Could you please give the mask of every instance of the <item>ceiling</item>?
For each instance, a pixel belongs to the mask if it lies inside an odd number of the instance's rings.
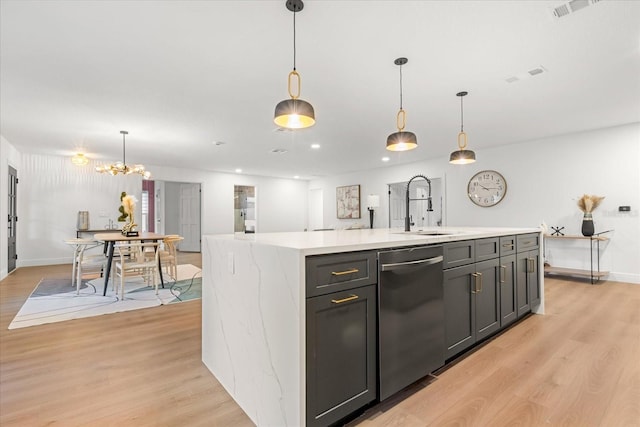
[[[287,76],[293,64],[293,14],[285,8],[285,1],[38,1],[2,0],[0,33],[0,133],[21,152],[69,156],[80,150],[99,163],[122,160],[122,130],[127,130],[127,162],[231,172],[240,167],[247,174],[307,179],[446,156],[455,148],[460,125],[460,100],[455,94],[465,89],[464,122],[471,150],[640,121],[640,1],[576,0],[570,6],[589,5],[558,19],[552,12],[565,1],[356,1],[306,0],[304,10],[296,14],[297,68],[302,78],[301,98],[314,105],[317,123],[312,129],[279,131],[273,122],[274,105],[287,97]],[[411,152],[395,153],[385,151],[386,137],[395,130],[400,101],[399,68],[393,61],[402,56],[409,58],[402,70],[406,129],[417,134],[419,147]],[[544,70],[533,77],[527,72],[536,69]]]

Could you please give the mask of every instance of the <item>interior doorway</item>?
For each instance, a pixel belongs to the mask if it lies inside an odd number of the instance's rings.
[[[442,178],[429,178],[431,185],[431,193],[432,207],[433,211],[428,211],[429,184],[425,180],[419,179],[412,181],[409,194],[411,200],[409,204],[409,216],[412,227],[422,228],[425,227],[438,227],[446,225],[445,216],[444,186]],[[389,208],[389,228],[404,227],[405,220],[406,200],[406,190],[407,182],[396,183],[388,184]]]
[[[234,188],[234,232],[252,233],[256,233],[256,222],[257,218],[256,211],[256,189],[252,186],[235,185]]]
[[[17,252],[16,244],[17,224],[18,217],[17,216],[17,185],[18,183],[17,170],[9,165],[8,170],[8,248],[8,273],[12,272],[16,268]]]
[[[185,238],[178,245],[179,250],[185,252],[201,252],[201,184],[165,181],[154,181],[154,201],[155,231],[160,234],[176,234]]]

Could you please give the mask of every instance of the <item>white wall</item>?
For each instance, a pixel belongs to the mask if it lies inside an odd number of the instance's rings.
[[[180,183],[170,182],[165,182],[164,191],[164,197],[165,205],[163,221],[164,219],[164,234],[180,234]]]
[[[75,237],[77,212],[86,209],[90,214],[90,229],[103,229],[110,219],[117,220],[121,190],[141,198],[141,176],[114,176],[95,173],[95,163],[82,167],[73,166],[69,158],[20,153],[7,140],[2,138],[0,164],[0,212],[6,219],[7,181],[7,163],[17,168],[20,182],[18,188],[18,267],[64,263],[71,263],[71,249],[63,240]],[[302,181],[178,169],[151,165],[146,165],[152,172],[155,180],[202,183],[202,234],[233,233],[233,185],[254,185],[258,190],[258,228],[259,232],[302,231],[307,227],[307,181]],[[7,275],[7,262],[6,258],[7,240],[6,227],[0,227],[0,245],[2,249],[0,263],[0,280]],[[135,213],[136,220],[140,221],[140,210]]]
[[[388,227],[387,183],[406,181],[417,173],[443,178],[446,198],[444,225],[511,226],[536,227],[544,220],[549,226],[563,226],[568,234],[580,234],[581,213],[575,205],[578,197],[585,193],[607,196],[594,214],[596,230],[615,229],[602,257],[603,268],[611,271],[610,279],[640,283],[640,133],[640,123],[475,151],[479,160],[472,165],[454,166],[441,158],[399,166],[391,166],[316,180],[312,182],[200,171],[148,165],[156,180],[202,183],[202,234],[233,233],[234,185],[251,185],[257,188],[257,232],[301,231],[307,228],[308,190],[321,189],[324,197],[322,217],[324,228],[343,228],[356,222],[368,227],[368,213],[363,205],[361,220],[338,220],[336,216],[335,189],[339,186],[360,184],[363,201],[368,193],[380,195],[381,207],[375,211],[374,227]],[[18,266],[70,262],[70,250],[62,241],[75,235],[77,210],[90,210],[91,228],[103,228],[109,218],[116,219],[120,192],[126,191],[140,197],[141,185],[139,176],[116,177],[94,173],[92,163],[82,169],[72,165],[69,158],[18,153],[7,139],[0,138],[0,218],[6,218],[7,182],[7,164],[16,167],[20,179],[18,198]],[[508,182],[507,196],[498,206],[480,209],[466,197],[466,185],[473,173],[483,169],[499,170]],[[550,255],[556,264],[570,262],[584,252],[580,247],[566,252],[554,249]],[[7,227],[0,227],[0,278],[6,276]],[[633,211],[623,214],[617,213],[618,205],[630,205]],[[428,140],[421,140],[421,149],[428,149]],[[472,133],[469,146],[474,149]],[[410,152],[397,155],[409,156]]]
[[[230,174],[156,166],[147,166],[153,173],[153,179],[165,181],[201,183],[202,195],[202,235],[234,233],[234,185],[256,186],[256,199],[257,232],[302,231],[307,228],[307,195],[308,183],[304,181],[254,176],[239,174]]]
[[[310,183],[310,189],[323,189],[324,198],[324,225],[342,228],[359,221],[335,219],[335,188],[339,186],[361,184],[361,195],[381,194],[381,206],[376,212],[374,227],[386,227],[388,223],[388,209],[386,195],[386,183],[406,181],[416,174],[445,178],[446,207],[444,224],[451,226],[493,226],[538,227],[543,221],[550,226],[565,226],[565,234],[580,234],[581,214],[576,205],[577,199],[585,193],[607,196],[594,213],[596,232],[612,229],[611,240],[602,252],[602,269],[611,271],[610,280],[640,283],[640,123],[479,150],[475,150],[478,161],[470,165],[458,166],[450,165],[446,157],[397,166],[392,166],[315,180]],[[508,185],[506,198],[495,207],[483,208],[474,205],[466,195],[468,179],[476,172],[485,169],[495,169],[504,175]],[[588,269],[588,241],[586,247],[550,248],[554,264]],[[619,205],[631,205],[631,213],[620,214],[616,211]],[[420,149],[428,149],[428,140],[422,139]],[[470,134],[470,146],[473,150],[473,134]],[[451,149],[455,148],[454,138]]]
[[[119,215],[120,197],[122,190],[141,200],[141,176],[114,176],[95,173],[95,164],[79,167],[72,164],[69,158],[22,153],[19,171],[18,199],[17,250],[19,256],[17,266],[44,265],[71,262],[71,248],[63,240],[76,237],[77,211],[89,211],[90,229],[104,229],[110,219],[116,222]],[[136,222],[140,222],[140,208],[134,214]]]

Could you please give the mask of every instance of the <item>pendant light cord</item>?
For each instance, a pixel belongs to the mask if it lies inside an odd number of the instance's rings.
[[[463,132],[463,96],[460,96],[461,104],[461,132]]]
[[[296,18],[295,20],[296,15],[296,11],[294,9],[293,14],[293,69],[295,72],[296,68]]]
[[[400,72],[400,110],[404,109],[403,108],[403,95],[402,86],[403,88],[402,81],[402,65],[399,66]]]
[[[126,157],[125,140],[125,135],[123,132],[123,166],[126,166]]]

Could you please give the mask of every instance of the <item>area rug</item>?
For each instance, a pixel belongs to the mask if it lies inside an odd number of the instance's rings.
[[[177,278],[175,282],[165,281],[165,288],[160,288],[157,296],[154,288],[146,285],[141,279],[126,280],[124,300],[120,301],[118,292],[108,287],[106,296],[103,296],[104,282],[101,277],[82,283],[79,296],[71,285],[70,279],[42,279],[9,325],[8,329],[14,329],[50,323],[152,307],[201,298],[201,270],[197,267],[190,264],[178,265]]]

